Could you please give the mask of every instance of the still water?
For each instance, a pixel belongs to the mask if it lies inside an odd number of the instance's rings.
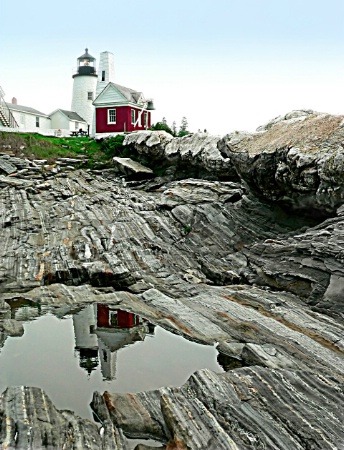
[[[136,392],[155,389],[165,386],[181,386],[194,371],[205,368],[218,372],[224,371],[217,361],[217,352],[214,346],[207,346],[194,343],[147,322],[143,319],[130,313],[106,306],[90,305],[78,313],[59,318],[49,312],[41,316],[36,308],[20,308],[16,310],[16,318],[24,320],[24,335],[20,337],[8,337],[0,351],[0,393],[8,386],[23,385],[36,386],[44,389],[58,409],[70,409],[83,418],[92,419],[92,413],[89,405],[94,391],[108,391],[113,393]]]

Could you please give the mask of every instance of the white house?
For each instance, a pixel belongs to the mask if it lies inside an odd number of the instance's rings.
[[[61,109],[57,109],[49,115],[51,122],[51,128],[56,129],[73,131],[77,131],[81,129],[88,132],[88,125],[85,120],[81,117],[75,112]]]
[[[88,125],[84,119],[74,112],[61,109],[57,109],[50,114],[43,113],[33,108],[17,104],[17,100],[13,98],[11,103],[6,103],[6,106],[16,121],[17,126],[16,130],[26,132],[36,132],[41,134],[54,135],[69,135],[71,131],[77,131],[81,129],[84,131],[88,131]],[[2,124],[8,127],[8,123]]]
[[[7,107],[11,112],[17,123],[20,129],[31,130],[39,132],[40,129],[51,129],[51,122],[49,116],[33,108],[20,105],[17,104],[17,99],[13,98],[11,103],[6,103]]]

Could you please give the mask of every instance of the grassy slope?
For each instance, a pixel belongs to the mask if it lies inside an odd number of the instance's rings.
[[[87,156],[91,159],[98,159],[102,160],[104,156],[99,143],[87,137],[48,137],[37,134],[14,133],[0,132],[0,152],[5,150],[13,152],[17,156],[39,159],[47,159],[50,163],[60,157],[74,157],[78,155],[83,154]]]
[[[148,161],[134,149],[129,147],[123,147],[124,135],[119,135],[100,141],[95,141],[94,139],[86,137],[48,137],[37,134],[31,134],[0,132],[0,153],[12,153],[16,156],[31,159],[43,159],[48,161],[48,163],[53,163],[57,158],[64,157],[74,158],[81,155],[85,155],[88,161],[86,166],[91,168],[111,166],[113,156],[128,157],[144,165],[148,165]],[[156,167],[159,176],[161,171]]]

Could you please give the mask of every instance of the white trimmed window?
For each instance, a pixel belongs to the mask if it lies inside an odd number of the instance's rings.
[[[144,114],[144,127],[147,127],[148,125],[148,114],[146,111]]]
[[[117,310],[113,311],[110,310],[109,313],[109,325],[112,326],[118,326],[118,312]]]
[[[134,109],[131,109],[131,123],[134,124],[135,124],[136,112]]]
[[[115,124],[116,122],[116,109],[108,109],[108,124]]]
[[[89,91],[88,94],[88,100],[93,100],[93,91]]]
[[[35,120],[36,122],[36,127],[39,127],[40,125],[39,117],[37,115]]]

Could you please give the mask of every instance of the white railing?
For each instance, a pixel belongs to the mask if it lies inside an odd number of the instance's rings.
[[[18,125],[12,113],[9,109],[4,99],[5,94],[3,90],[0,85],[0,111],[3,117],[3,120],[5,120],[5,125],[6,123],[10,126],[9,127],[13,128],[18,127]]]

